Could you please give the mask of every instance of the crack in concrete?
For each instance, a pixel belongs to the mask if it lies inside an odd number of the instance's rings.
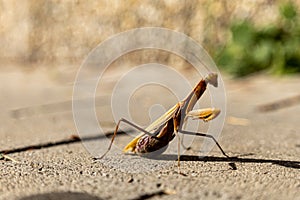
[[[258,111],[263,112],[269,112],[274,111],[288,107],[295,106],[293,105],[300,104],[300,95],[296,95],[296,96],[280,100],[275,102],[269,103],[262,105],[261,105],[257,107]]]
[[[100,139],[104,139],[103,138],[112,136],[114,133],[115,132],[110,132],[103,135],[95,136],[93,136],[80,137],[77,135],[71,135],[70,138],[54,142],[49,142],[40,144],[24,146],[24,147],[9,149],[0,151],[0,154],[8,154],[17,153],[30,150],[34,150],[38,149],[47,148],[68,144],[76,143],[80,142],[89,141]],[[121,131],[116,133],[119,135],[122,135],[132,131]]]

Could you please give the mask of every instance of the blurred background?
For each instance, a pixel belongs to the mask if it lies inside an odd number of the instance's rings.
[[[133,0],[109,0],[91,1],[67,0],[63,1],[49,0],[38,1],[32,0],[0,0],[0,94],[0,118],[5,126],[0,127],[1,137],[6,139],[0,141],[4,145],[9,145],[9,141],[26,133],[43,133],[45,141],[49,139],[57,139],[58,135],[68,135],[76,133],[72,118],[72,93],[77,71],[89,52],[101,42],[115,34],[135,28],[154,26],[166,28],[184,33],[194,39],[205,48],[214,60],[221,71],[223,76],[233,78],[242,78],[248,75],[259,72],[273,75],[294,74],[300,71],[300,28],[299,11],[300,1],[262,0],[223,1],[215,0],[146,0],[142,2]],[[113,89],[113,83],[122,72],[130,67],[145,63],[154,62],[168,65],[185,72],[192,67],[178,56],[158,50],[141,50],[123,56],[113,63],[106,79],[102,93],[97,94],[100,99],[109,96],[109,91]],[[109,97],[107,101],[97,100],[99,113],[105,113],[101,106],[109,104]],[[114,126],[111,116],[104,116],[110,128]],[[194,77],[191,72],[189,76],[194,82],[199,80],[199,76]],[[157,100],[157,98],[148,97],[141,93],[140,97]],[[30,139],[30,143],[38,142],[41,138]],[[22,139],[13,145],[22,145]],[[136,112],[137,116],[144,113]],[[144,119],[139,116],[135,119]],[[144,103],[146,101],[135,101]]]
[[[163,27],[182,32],[191,37],[204,46],[219,67],[237,77],[260,71],[277,74],[300,72],[300,34],[299,7],[300,1],[262,0],[220,1],[214,0],[210,1],[204,0],[174,1],[170,0],[158,1],[147,0],[142,3],[132,0],[124,1],[116,0],[88,1],[68,0],[63,2],[52,0],[37,1],[31,0],[18,1],[14,0],[10,1],[0,0],[0,67],[17,66],[22,70],[33,70],[37,68],[46,68],[51,71],[53,76],[58,76],[62,73],[66,74],[78,69],[82,61],[93,48],[102,41],[115,34],[134,28],[152,26]],[[161,53],[158,57],[155,52],[156,59],[165,62],[169,62],[169,55]],[[137,54],[125,60],[132,60],[148,59],[143,54]]]

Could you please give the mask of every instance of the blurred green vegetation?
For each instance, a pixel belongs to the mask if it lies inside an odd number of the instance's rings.
[[[297,7],[291,2],[279,6],[280,15],[277,22],[263,27],[257,27],[249,20],[231,22],[230,27],[232,39],[221,47],[219,45],[216,49],[216,52],[214,56],[218,66],[231,73],[233,76],[238,77],[245,76],[252,73],[264,70],[273,74],[283,74],[300,72],[300,22]]]

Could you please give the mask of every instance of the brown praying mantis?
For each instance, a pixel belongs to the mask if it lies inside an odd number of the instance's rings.
[[[107,150],[99,159],[103,158],[107,154],[111,148],[119,128],[121,122],[125,123],[133,127],[142,132],[124,147],[123,151],[126,152],[132,151],[131,152],[141,155],[161,150],[163,148],[165,148],[176,135],[178,139],[178,168],[180,165],[180,138],[178,133],[206,137],[212,139],[218,147],[224,156],[229,157],[224,151],[217,141],[212,135],[204,133],[187,131],[183,130],[183,126],[186,122],[188,118],[196,119],[200,119],[206,122],[211,120],[215,118],[220,114],[220,110],[215,108],[209,108],[194,110],[193,109],[196,103],[204,93],[208,85],[210,84],[217,88],[218,84],[218,75],[215,73],[210,73],[196,85],[192,91],[185,99],[181,101],[176,104],[163,115],[156,120],[146,128],[144,129],[127,120],[123,118],[120,119],[117,124],[109,146]]]

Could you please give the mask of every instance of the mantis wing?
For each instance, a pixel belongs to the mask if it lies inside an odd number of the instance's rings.
[[[146,128],[145,127],[145,131],[150,132],[151,132],[158,128],[163,124],[164,124],[173,117],[175,112],[177,111],[180,106],[180,104],[178,103],[171,108],[163,115],[157,119]],[[126,146],[123,150],[123,152],[134,151],[137,143],[140,138],[146,134],[142,132],[137,136],[129,143]]]

